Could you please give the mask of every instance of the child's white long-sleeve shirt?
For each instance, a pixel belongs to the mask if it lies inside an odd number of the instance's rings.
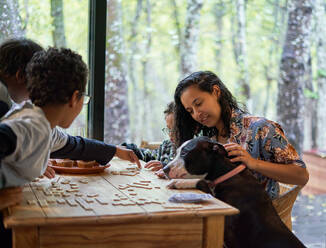
[[[16,148],[14,152],[2,160],[2,173],[6,179],[6,183],[5,187],[20,186],[28,182],[41,175],[45,172],[51,149],[53,145],[52,132],[50,125],[41,108],[35,106],[29,102],[24,102],[8,112],[4,119],[0,122],[10,127],[17,138]],[[62,147],[66,141],[63,141]]]

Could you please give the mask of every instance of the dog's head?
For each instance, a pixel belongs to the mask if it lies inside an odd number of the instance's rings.
[[[206,178],[209,179],[210,175],[214,170],[214,178],[217,173],[222,175],[229,171],[225,162],[227,158],[227,152],[224,147],[224,146],[203,136],[204,137],[198,137],[191,140],[187,141],[180,146],[177,151],[177,154],[174,160],[164,167],[163,170],[169,178],[194,178],[193,174],[197,178],[201,178],[207,176]]]

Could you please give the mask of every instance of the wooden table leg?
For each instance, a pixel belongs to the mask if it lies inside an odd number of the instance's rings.
[[[203,223],[204,227],[203,228],[203,248],[221,248],[223,247],[224,237],[224,221],[225,217],[223,216],[210,216],[212,217],[208,217],[204,218]]]
[[[13,234],[13,248],[22,248],[20,247],[29,248],[38,248],[40,247],[39,242],[38,228],[35,226],[31,226],[33,227],[17,227],[13,228],[12,232]]]

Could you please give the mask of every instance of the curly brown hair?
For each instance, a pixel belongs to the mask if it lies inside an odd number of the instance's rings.
[[[51,47],[46,50],[38,52],[33,56],[26,69],[27,73],[27,88],[30,94],[30,98],[35,105],[40,106],[44,106],[50,104],[66,104],[76,90],[80,92],[80,97],[84,91],[85,93],[88,71],[87,66],[83,61],[81,56],[69,49],[63,48],[55,48]]]

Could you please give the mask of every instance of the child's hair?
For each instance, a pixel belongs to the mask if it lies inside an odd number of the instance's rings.
[[[175,105],[174,102],[170,102],[166,107],[166,108],[163,113],[166,115],[173,114],[174,112]]]
[[[42,106],[49,104],[64,104],[68,102],[75,91],[79,91],[81,97],[85,91],[87,79],[88,71],[86,64],[83,61],[81,56],[69,49],[63,48],[59,49],[50,47],[49,49],[36,53],[31,60],[27,67],[27,88],[30,94],[30,98],[35,105]]]
[[[15,39],[9,39],[0,44],[0,75],[13,76],[18,72],[21,78],[26,78],[26,72],[25,70],[28,63],[32,57],[34,53],[44,50],[41,46],[35,42],[31,40],[23,38],[19,38]]]
[[[196,135],[202,132],[203,135],[210,137],[214,135],[218,135],[218,131],[224,131],[223,135],[230,135],[230,122],[232,110],[237,110],[241,112],[245,112],[238,106],[238,104],[236,100],[231,93],[219,78],[213,73],[209,71],[199,71],[193,73],[179,82],[176,88],[174,96],[175,102],[175,118],[176,140],[177,147],[187,140],[192,139]],[[213,86],[216,85],[220,90],[219,104],[221,105],[221,117],[224,124],[225,130],[217,130],[215,127],[211,128],[202,125],[194,120],[191,116],[186,110],[181,102],[181,96],[184,91],[189,87],[194,85],[196,86],[201,90],[209,93],[213,93]]]

